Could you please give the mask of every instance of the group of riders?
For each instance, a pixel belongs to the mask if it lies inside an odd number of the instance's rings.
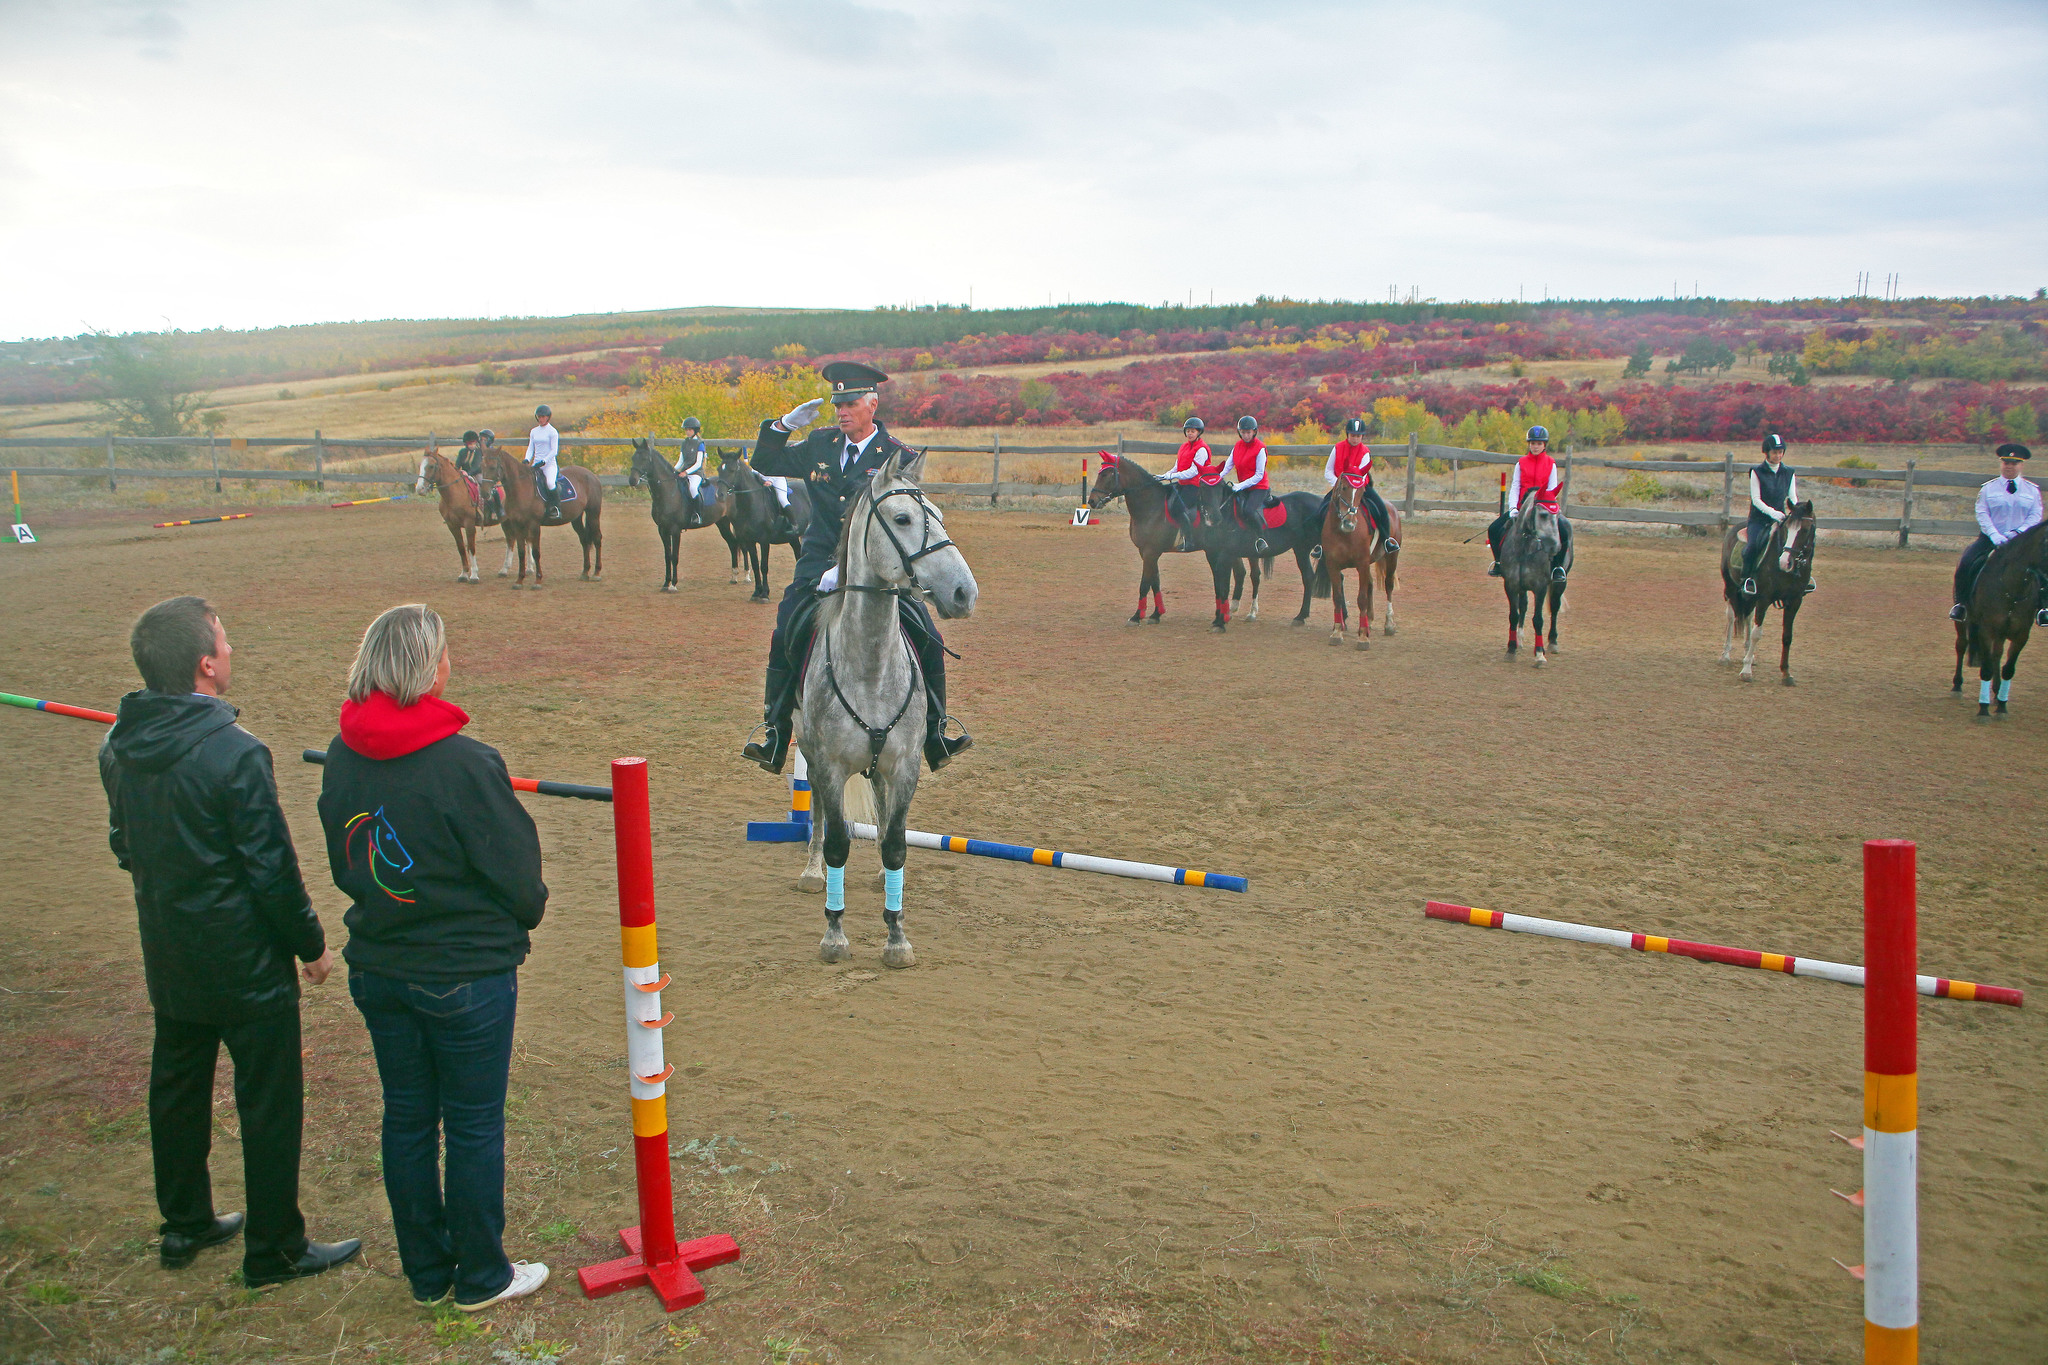
[[[1193,415],[1183,423],[1183,439],[1173,468],[1155,478],[1168,489],[1168,516],[1178,529],[1177,550],[1193,550],[1205,509],[1224,516],[1220,492],[1205,499],[1204,490],[1229,488],[1229,509],[1238,523],[1255,533],[1265,526],[1264,513],[1278,502],[1270,487],[1267,447],[1260,438],[1258,418],[1248,415],[1238,418],[1236,443],[1228,456],[1219,459],[1205,439],[1206,423]],[[1386,505],[1372,483],[1372,455],[1364,440],[1366,424],[1356,417],[1347,422],[1343,439],[1333,446],[1324,469],[1325,481],[1333,491],[1340,482],[1361,492],[1362,502],[1388,553],[1398,550]],[[1254,550],[1266,548],[1255,541]],[[1326,493],[1324,512],[1331,495]]]

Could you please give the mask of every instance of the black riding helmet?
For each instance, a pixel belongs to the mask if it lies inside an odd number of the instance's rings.
[[[1362,418],[1354,417],[1346,421],[1344,430],[1347,435],[1363,436],[1366,432],[1366,423]]]
[[[1258,420],[1254,416],[1246,415],[1240,417],[1237,422],[1237,429],[1240,433],[1247,434],[1255,433],[1259,428]]]
[[[1204,432],[1206,427],[1202,418],[1191,416],[1185,420],[1183,427],[1184,433],[1188,431]]]
[[[495,441],[495,432],[491,429],[482,429],[479,434],[484,444],[489,445]]]
[[[467,430],[463,433],[462,440],[465,445],[479,440],[479,433],[475,430]]]
[[[1774,432],[1765,436],[1761,443],[1761,453],[1768,454],[1775,452],[1783,452],[1786,447],[1783,438]]]
[[[536,407],[534,415],[536,418],[544,416],[552,416],[551,409],[548,405],[543,404]]]
[[[701,430],[701,423],[699,419],[693,416],[685,419],[683,426],[686,431],[695,432]]]
[[[1525,438],[1526,443],[1548,442],[1549,438],[1547,428],[1540,425],[1530,427],[1527,431]]]

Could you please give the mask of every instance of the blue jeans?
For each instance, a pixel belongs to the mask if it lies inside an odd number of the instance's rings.
[[[417,1299],[438,1299],[452,1287],[458,1301],[472,1303],[492,1298],[509,1284],[513,1272],[503,1251],[505,1106],[517,997],[516,971],[454,984],[411,983],[351,970],[348,988],[371,1034],[383,1094],[382,1153],[384,1185],[392,1213],[402,1268]],[[445,1194],[438,1148],[444,1134],[447,1148]]]

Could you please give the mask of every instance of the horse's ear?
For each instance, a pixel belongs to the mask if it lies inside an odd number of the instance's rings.
[[[921,481],[923,474],[927,452],[921,448],[903,456],[899,464],[899,476],[914,482]]]

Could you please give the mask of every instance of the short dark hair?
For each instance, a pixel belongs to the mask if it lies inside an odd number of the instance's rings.
[[[214,654],[216,612],[204,598],[187,595],[160,602],[139,616],[131,630],[130,645],[134,660],[146,688],[159,692],[190,693],[201,660]]]

